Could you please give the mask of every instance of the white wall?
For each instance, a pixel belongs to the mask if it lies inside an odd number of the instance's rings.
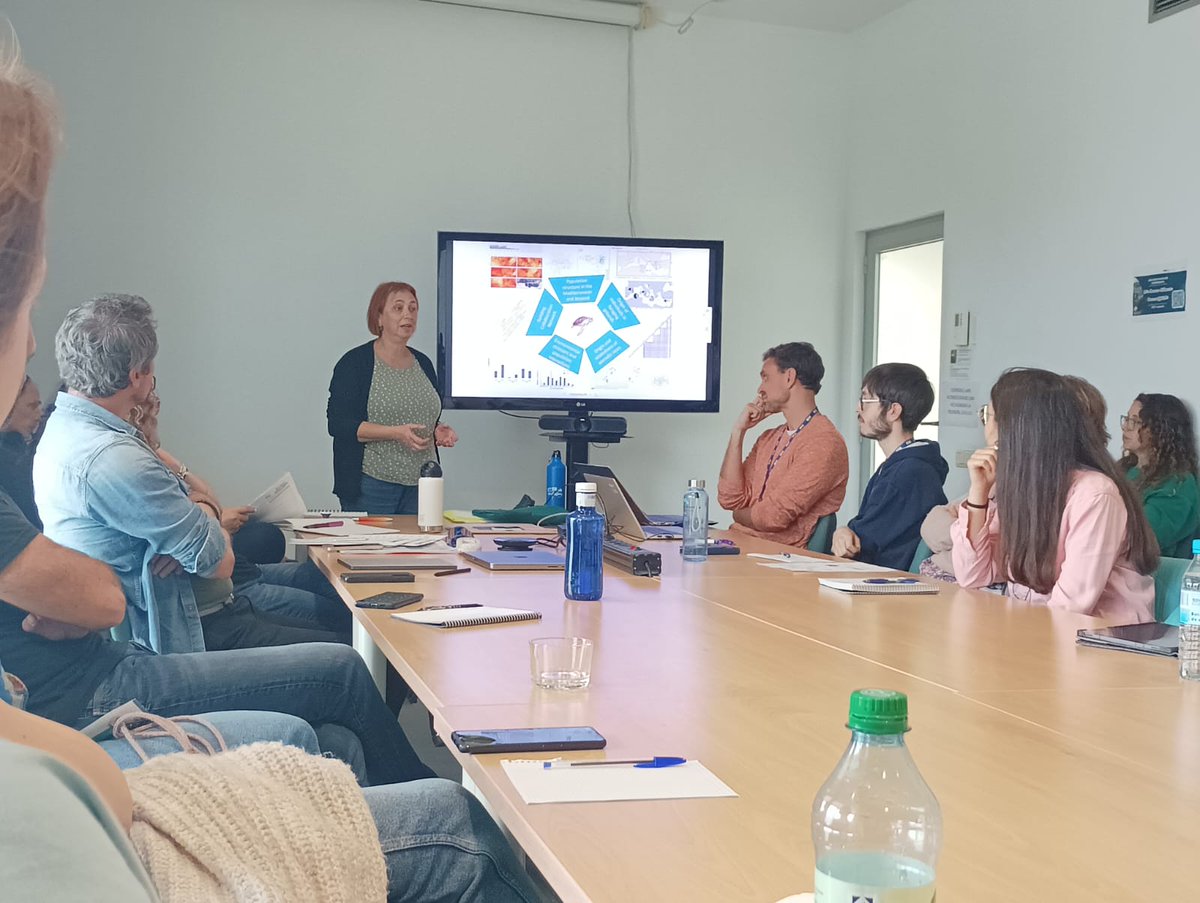
[[[35,321],[41,348],[31,370],[44,389],[54,384],[52,334],[69,306],[102,291],[143,293],[157,310],[160,326],[159,380],[166,443],[232,500],[247,499],[285,468],[292,470],[311,504],[330,501],[331,455],[323,417],[329,372],[342,351],[366,339],[364,311],[372,288],[382,279],[409,279],[422,293],[423,313],[414,346],[432,353],[435,333],[434,242],[438,228],[624,235],[626,32],[622,29],[419,3],[311,0],[106,0],[11,0],[5,5],[31,65],[53,82],[64,110],[66,142],[53,186],[49,278]],[[705,20],[683,38],[665,27],[635,36],[639,167],[638,226],[643,235],[718,238],[726,240],[723,414],[632,417],[633,442],[592,457],[615,464],[651,509],[675,509],[687,475],[715,479],[732,413],[755,388],[761,350],[777,341],[804,337],[832,350],[838,336],[843,202],[846,37]],[[463,444],[445,455],[450,506],[511,504],[524,490],[540,496],[550,446],[532,424],[492,413],[450,412]]]
[[[1168,392],[1200,402],[1193,366],[1200,327],[1200,248],[1200,171],[1194,163],[1200,135],[1196,88],[1200,81],[1200,10],[1190,10],[1148,26],[1145,3],[1126,0],[1007,0],[1003,3],[917,0],[854,35],[848,227],[853,234],[945,210],[944,337],[953,311],[971,310],[975,317],[979,379],[985,390],[1007,366],[1032,365],[1080,375],[1094,382],[1110,401],[1110,431],[1117,434],[1117,418],[1138,391]],[[1190,262],[1192,298],[1187,313],[1134,319],[1129,315],[1132,276],[1181,261]],[[981,441],[980,429],[942,429],[946,458]],[[953,490],[966,490],[965,470],[951,468]],[[847,324],[862,294],[847,291]],[[851,252],[847,272],[862,264]]]

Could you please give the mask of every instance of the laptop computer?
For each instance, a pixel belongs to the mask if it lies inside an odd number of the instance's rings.
[[[505,551],[474,551],[461,553],[463,558],[490,571],[521,570],[561,571],[565,569],[565,559],[561,556],[549,551],[532,550],[527,552]]]
[[[447,569],[459,567],[458,556],[417,553],[351,553],[345,552],[338,556],[338,561],[348,569],[355,572],[375,570],[382,571],[408,571],[422,569]]]
[[[579,479],[597,484],[598,504],[613,530],[636,541],[665,540],[682,540],[682,527],[677,525],[663,525],[654,523],[635,502],[611,469],[604,466],[587,464],[577,466],[576,473]]]

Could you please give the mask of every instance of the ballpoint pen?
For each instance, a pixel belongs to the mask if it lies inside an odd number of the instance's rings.
[[[344,521],[330,521],[304,525],[298,528],[301,530],[310,530],[314,529],[339,527],[344,525]]]
[[[483,607],[482,603],[466,603],[462,604],[454,604],[442,605],[426,606],[418,610],[421,611],[442,610],[453,609],[457,609],[477,607]]]
[[[472,572],[470,567],[460,567],[437,571],[433,572],[435,577],[440,577]]]
[[[685,757],[665,756],[657,756],[647,759],[615,760],[564,761],[560,759],[549,760],[543,763],[544,769],[574,767],[603,766],[631,766],[637,768],[666,768],[684,764],[688,761]]]

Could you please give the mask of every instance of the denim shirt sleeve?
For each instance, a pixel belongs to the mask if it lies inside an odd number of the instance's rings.
[[[117,530],[146,541],[153,553],[172,557],[189,573],[207,577],[218,567],[226,552],[226,543],[219,524],[188,498],[179,480],[142,444],[132,441],[115,443],[102,451],[93,463],[87,484],[87,506],[97,519]]]

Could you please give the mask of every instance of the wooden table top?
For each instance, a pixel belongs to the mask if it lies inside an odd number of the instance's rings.
[[[414,587],[430,604],[477,601],[539,610],[542,621],[446,631],[395,621],[385,612],[354,612],[434,716],[438,731],[590,723],[609,739],[605,753],[577,753],[578,757],[680,755],[700,760],[740,795],[735,799],[524,805],[499,766],[500,756],[457,756],[492,807],[564,900],[772,901],[812,887],[811,802],[849,740],[844,724],[849,693],[860,686],[885,686],[909,693],[913,757],[943,806],[946,839],[938,869],[939,899],[965,901],[1174,899],[1189,878],[1178,835],[1200,805],[1200,686],[1178,680],[1173,661],[1074,647],[1074,629],[1101,622],[947,585],[938,596],[852,598],[817,587],[815,576],[764,569],[745,556],[715,557],[700,565],[684,565],[672,544],[652,544],[665,558],[662,578],[638,578],[607,567],[603,601],[584,604],[563,599],[561,573],[483,573],[437,578],[419,573]],[[592,686],[583,691],[559,692],[534,688],[529,675],[528,639],[565,633],[595,640]],[[336,582],[346,599],[370,595],[386,587]],[[336,553],[313,550],[319,565],[336,575]],[[745,551],[778,551],[780,547],[737,536]]]

